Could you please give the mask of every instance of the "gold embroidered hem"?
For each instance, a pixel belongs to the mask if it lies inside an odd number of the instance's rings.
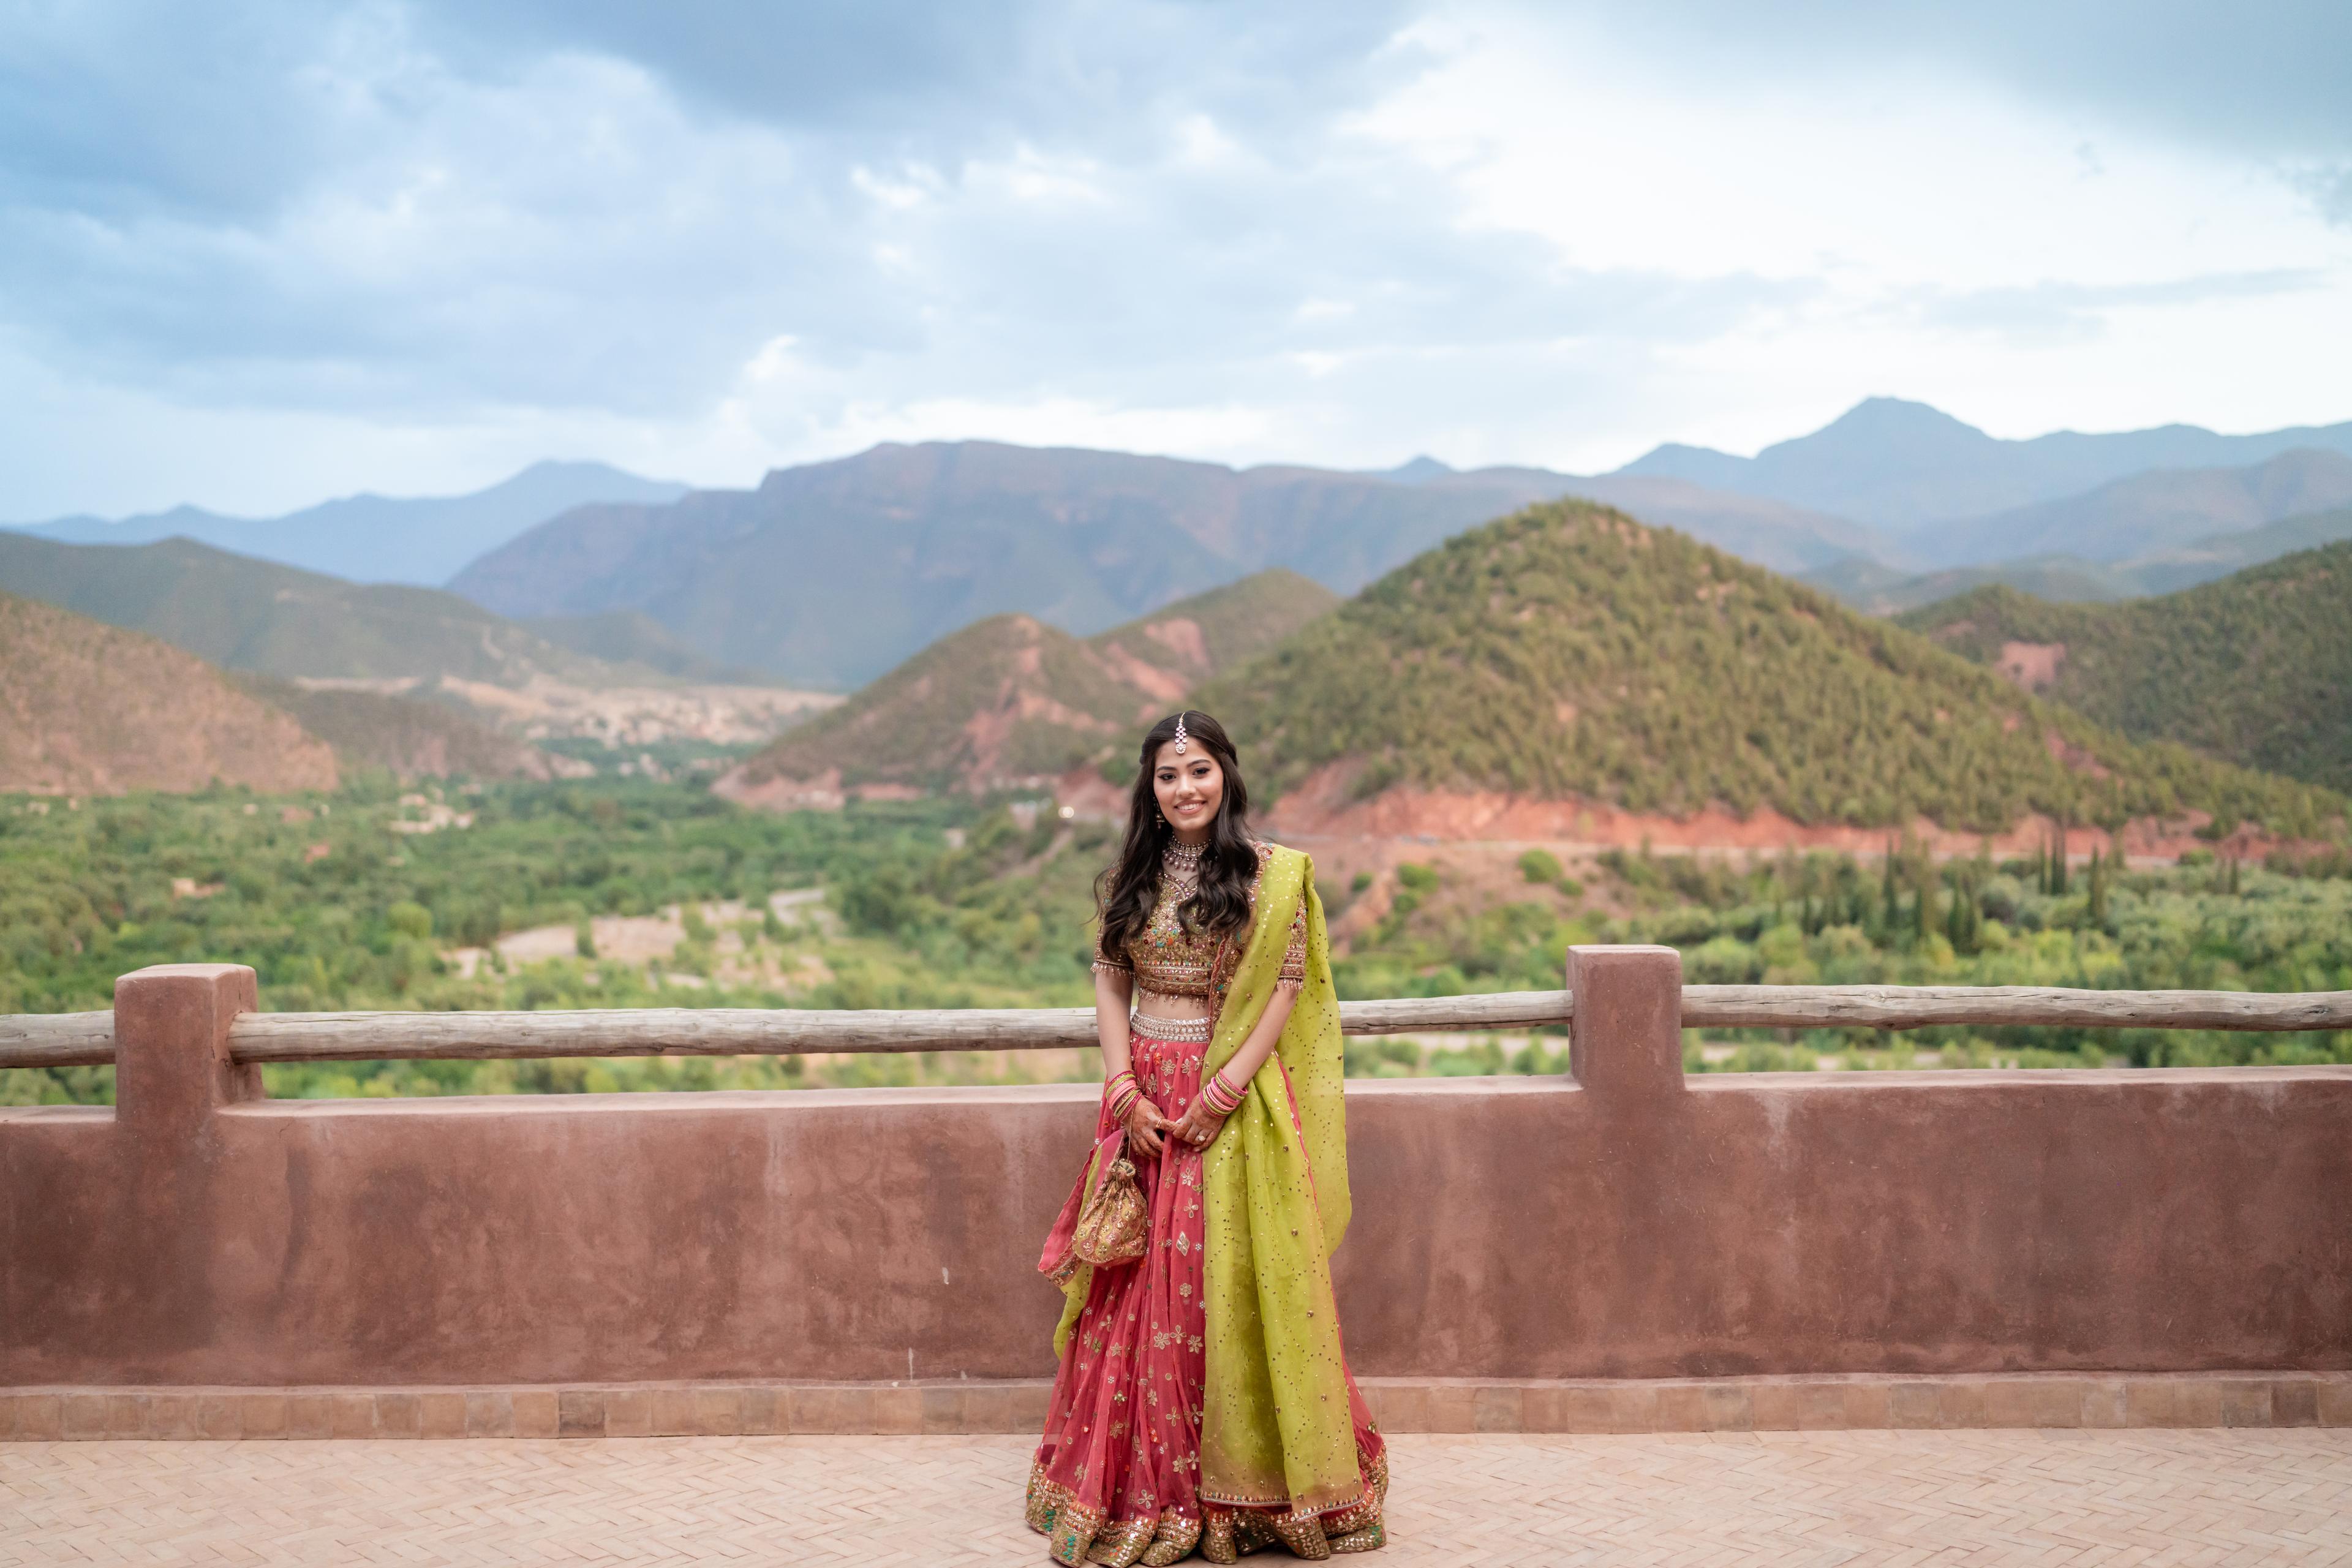
[[[1389,1473],[1385,1445],[1359,1444],[1359,1454],[1364,1479],[1360,1493],[1341,1504],[1314,1512],[1294,1509],[1284,1503],[1233,1504],[1202,1495],[1204,1521],[1200,1549],[1204,1559],[1214,1563],[1235,1563],[1240,1556],[1280,1542],[1300,1559],[1312,1560],[1378,1550],[1386,1544],[1383,1516]]]
[[[1165,1568],[1190,1555],[1202,1534],[1202,1521],[1171,1507],[1155,1515],[1110,1523],[1102,1512],[1077,1503],[1067,1489],[1052,1481],[1043,1463],[1034,1465],[1024,1516],[1029,1528],[1047,1537],[1051,1559],[1070,1568],[1086,1563],[1106,1568]]]

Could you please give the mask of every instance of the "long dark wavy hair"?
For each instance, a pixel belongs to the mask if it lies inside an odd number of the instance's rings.
[[[1181,717],[1190,743],[1202,747],[1218,763],[1223,776],[1223,797],[1201,859],[1198,890],[1179,908],[1178,917],[1189,932],[1223,936],[1245,930],[1250,915],[1250,894],[1256,869],[1256,851],[1246,823],[1247,794],[1232,741],[1216,719],[1196,710],[1163,718],[1143,737],[1124,840],[1118,859],[1097,878],[1096,890],[1102,910],[1103,951],[1118,955],[1143,933],[1158,899],[1163,851],[1172,840],[1173,829],[1160,812],[1154,787],[1155,764],[1161,748],[1174,738]]]

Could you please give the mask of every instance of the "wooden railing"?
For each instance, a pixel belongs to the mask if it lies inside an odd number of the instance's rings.
[[[230,1054],[238,1062],[763,1055],[1066,1048],[1095,1043],[1093,1008],[1026,1010],[822,1010],[683,1009],[491,1012],[252,1013],[237,1017],[230,1028]],[[1681,1021],[1685,1027],[1862,1028],[1897,1030],[1942,1026],[2112,1027],[2255,1031],[2352,1029],[2352,992],[2294,994],[1951,986],[1687,985],[1682,989]],[[1479,1033],[1565,1026],[1573,1015],[1574,994],[1562,990],[1341,1003],[1341,1027],[1348,1036],[1379,1036],[1432,1031]],[[108,1065],[114,1060],[113,1014],[0,1016],[0,1068]]]

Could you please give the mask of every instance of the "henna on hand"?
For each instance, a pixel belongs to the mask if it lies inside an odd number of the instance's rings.
[[[1205,1147],[1213,1141],[1224,1120],[1207,1105],[1204,1097],[1197,1096],[1176,1128],[1177,1135],[1197,1147]]]
[[[1147,1097],[1139,1097],[1136,1104],[1129,1111],[1124,1124],[1127,1139],[1136,1151],[1150,1158],[1155,1158],[1160,1153],[1162,1145],[1161,1131],[1173,1125]]]

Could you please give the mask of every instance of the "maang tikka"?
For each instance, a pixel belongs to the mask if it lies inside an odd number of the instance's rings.
[[[1188,745],[1188,736],[1185,725],[1185,714],[1180,713],[1177,718],[1174,737],[1174,743],[1177,753],[1181,755],[1186,752]]]

